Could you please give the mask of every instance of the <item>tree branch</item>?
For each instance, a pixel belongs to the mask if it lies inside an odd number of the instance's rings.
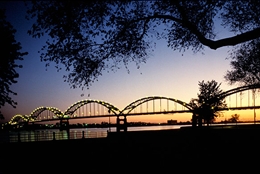
[[[205,42],[204,45],[208,46],[212,49],[217,49],[221,47],[228,46],[232,46],[248,41],[255,39],[260,37],[260,28],[257,28],[250,31],[236,35],[236,36],[231,37],[218,40],[215,41],[209,40],[205,38]]]
[[[260,28],[256,28],[250,31],[236,35],[236,36],[226,38],[218,40],[212,40],[205,38],[205,36],[201,34],[201,33],[192,23],[187,20],[185,20],[179,19],[169,15],[152,15],[154,16],[149,16],[137,19],[138,20],[131,21],[134,22],[142,20],[160,19],[166,19],[174,21],[180,23],[184,26],[188,28],[193,34],[197,36],[198,40],[204,45],[209,47],[210,48],[215,50],[222,47],[227,46],[232,46],[248,41],[255,39],[260,37]]]

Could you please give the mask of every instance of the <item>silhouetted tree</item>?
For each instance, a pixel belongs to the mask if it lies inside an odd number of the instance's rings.
[[[145,62],[150,53],[155,47],[156,39],[165,39],[169,47],[175,50],[184,51],[191,48],[195,52],[201,51],[206,46],[212,49],[217,49],[224,46],[231,46],[255,39],[260,37],[259,17],[260,15],[260,1],[226,0],[219,0],[207,1],[203,0],[149,1],[96,1],[90,0],[86,1],[33,1],[33,4],[28,4],[28,18],[36,18],[35,22],[29,32],[32,37],[40,37],[46,34],[52,38],[48,40],[42,50],[41,60],[46,62],[46,67],[51,62],[55,62],[61,69],[61,64],[65,65],[66,70],[71,72],[64,78],[74,87],[87,86],[99,77],[104,70],[110,69],[115,70],[120,67],[118,63],[123,62],[126,67],[130,61],[136,62],[138,69],[141,62]],[[232,34],[224,39],[214,40],[219,37],[214,29],[216,23],[221,24],[228,29]]]
[[[233,84],[238,83],[242,85],[246,85],[259,84],[260,82],[260,39],[256,39],[249,42],[240,45],[235,51],[230,54],[230,58],[232,59],[231,63],[230,63],[232,70],[227,72],[224,78],[231,84]]]
[[[1,107],[5,105],[6,103],[11,105],[11,106],[15,107],[17,103],[12,99],[11,95],[18,95],[10,89],[10,86],[15,83],[18,83],[15,79],[19,77],[19,75],[16,71],[16,68],[21,68],[22,66],[21,65],[17,65],[17,60],[23,60],[23,56],[27,54],[26,52],[20,52],[21,48],[20,43],[16,41],[14,35],[16,31],[8,21],[6,21],[5,11],[2,9],[0,9],[0,45],[1,49],[0,68],[0,118],[3,119],[4,117],[1,112]]]
[[[222,113],[217,109],[221,108],[226,107],[226,104],[224,99],[221,95],[222,91],[223,92],[220,88],[221,83],[219,84],[214,80],[211,81],[203,82],[199,82],[199,89],[200,93],[197,94],[198,98],[193,99],[190,101],[190,105],[192,106],[194,110],[194,114],[196,115],[199,120],[199,124],[201,127],[201,120],[203,119],[207,124],[208,125],[217,117]]]
[[[228,119],[229,122],[236,123],[238,122],[240,115],[238,114],[234,114],[230,116],[232,117]]]
[[[236,47],[234,51],[229,55],[232,60],[230,63],[232,69],[231,71],[227,71],[226,75],[224,76],[225,80],[229,82],[231,85],[237,83],[241,86],[246,85],[255,85],[259,86],[260,82],[260,39],[254,39],[254,40],[242,44]],[[253,100],[255,106],[255,102],[256,92],[260,92],[260,89],[256,89],[259,87],[255,87],[257,88],[252,89],[253,95]],[[254,119],[255,119],[256,115],[254,115]],[[254,114],[255,114],[255,108],[254,110]]]

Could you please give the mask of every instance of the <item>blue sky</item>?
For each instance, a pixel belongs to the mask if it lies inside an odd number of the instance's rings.
[[[16,40],[20,42],[24,50],[30,54],[24,56],[24,60],[16,63],[24,65],[22,69],[16,69],[20,76],[17,84],[12,85],[12,90],[19,94],[12,98],[19,103],[16,108],[6,105],[2,111],[7,121],[16,114],[23,114],[27,115],[36,108],[40,106],[52,106],[64,111],[73,103],[85,99],[90,99],[103,100],[113,104],[119,108],[123,108],[130,103],[140,98],[151,96],[160,96],[176,98],[183,101],[188,102],[193,98],[196,98],[198,91],[198,82],[201,81],[215,80],[222,84],[220,89],[227,90],[237,87],[228,85],[224,80],[225,72],[230,69],[230,60],[227,60],[228,52],[232,47],[221,48],[217,50],[213,50],[206,48],[203,54],[199,53],[195,54],[191,51],[187,51],[183,53],[175,52],[167,47],[166,41],[158,41],[157,47],[145,64],[141,64],[140,69],[137,69],[135,63],[129,65],[130,74],[124,66],[115,72],[104,72],[95,83],[93,83],[89,90],[72,89],[68,83],[64,82],[63,75],[67,73],[65,71],[57,72],[53,63],[46,71],[45,63],[40,61],[39,51],[44,43],[44,39],[33,39],[26,33],[32,23],[24,19],[25,13],[23,6],[23,2],[15,3],[13,2],[7,12],[8,19],[17,31],[16,36]],[[218,34],[224,36],[227,31],[219,30]]]

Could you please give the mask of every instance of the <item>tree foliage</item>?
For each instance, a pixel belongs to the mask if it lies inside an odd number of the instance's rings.
[[[21,48],[20,43],[16,41],[14,35],[16,31],[8,21],[6,21],[5,12],[4,10],[0,9],[0,41],[1,49],[0,70],[0,108],[6,104],[6,103],[14,107],[15,107],[17,103],[12,99],[11,95],[17,95],[15,92],[10,89],[10,86],[15,83],[17,83],[16,79],[20,75],[16,72],[16,68],[21,68],[22,66],[17,64],[16,60],[23,60],[23,56],[27,54],[26,52],[20,52]],[[2,119],[4,118],[0,110],[0,118]]]
[[[236,48],[236,50],[229,55],[232,60],[230,64],[232,70],[228,71],[227,72],[224,78],[231,84],[233,84],[238,83],[242,85],[246,85],[259,84],[260,82],[260,39],[256,39],[249,42],[242,44]]]
[[[220,116],[221,112],[217,109],[226,107],[226,104],[224,99],[221,95],[223,91],[220,88],[221,83],[219,84],[214,80],[205,82],[203,81],[199,82],[199,93],[197,94],[197,98],[191,100],[190,103],[194,110],[194,114],[196,114],[198,118],[202,119],[208,124],[213,121],[214,121],[216,117]]]
[[[134,61],[139,68],[140,63],[145,62],[155,47],[157,39],[165,39],[168,46],[174,50],[184,51],[191,48],[194,52],[200,51],[206,46],[212,49],[217,49],[224,46],[232,46],[252,40],[260,37],[259,17],[260,9],[260,1],[228,0],[213,0],[209,1],[201,0],[195,1],[191,0],[161,1],[97,1],[90,0],[86,1],[35,1],[31,4],[28,4],[28,18],[36,19],[29,33],[33,37],[40,37],[46,34],[50,36],[50,38],[42,49],[41,60],[46,62],[47,67],[51,61],[57,63],[59,69],[63,63],[69,74],[65,78],[73,87],[82,86],[80,87],[88,86],[100,76],[104,70],[115,70],[120,67],[121,61],[126,67],[130,61]],[[234,34],[222,39],[218,39],[217,31],[215,31],[216,23],[224,26]]]
[[[229,122],[236,123],[238,122],[240,115],[238,114],[234,114],[230,116],[232,117],[228,119]]]

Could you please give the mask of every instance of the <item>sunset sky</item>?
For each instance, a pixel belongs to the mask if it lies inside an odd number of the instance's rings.
[[[161,96],[175,98],[188,103],[193,98],[197,98],[198,88],[198,82],[203,80],[206,81],[214,80],[221,83],[221,89],[225,91],[237,87],[228,85],[224,80],[224,76],[227,70],[230,70],[230,60],[226,58],[233,47],[227,47],[216,50],[205,48],[204,53],[198,53],[194,54],[191,50],[183,53],[175,52],[171,49],[167,47],[166,41],[157,41],[157,47],[145,64],[142,64],[140,69],[137,69],[134,62],[128,66],[130,74],[124,66],[116,72],[104,72],[95,83],[93,83],[89,90],[72,89],[68,83],[64,82],[63,75],[67,73],[64,71],[57,72],[53,62],[46,70],[45,63],[40,61],[39,51],[44,43],[44,39],[34,39],[29,36],[27,32],[31,25],[30,21],[25,20],[25,10],[23,2],[15,2],[7,3],[1,2],[0,6],[7,6],[7,18],[17,31],[16,35],[16,40],[21,43],[23,50],[29,53],[24,60],[16,63],[24,65],[22,69],[16,69],[20,76],[17,84],[12,85],[12,90],[19,94],[12,98],[19,103],[15,109],[8,105],[3,107],[2,111],[5,117],[5,121],[9,121],[11,117],[17,114],[23,114],[28,115],[36,108],[42,106],[49,106],[56,107],[64,111],[72,104],[80,100],[89,99],[102,100],[110,103],[121,109],[130,103],[141,98],[151,96]],[[174,119],[180,121],[186,121],[191,119],[191,114],[175,114],[168,117],[161,115],[142,118],[140,117],[129,118],[130,121],[140,121],[165,122],[169,119]],[[248,120],[253,118],[253,110],[245,112],[236,111],[232,112],[225,112],[224,118],[229,118],[232,114],[236,113],[240,114],[240,120]],[[226,30],[220,29],[217,34],[224,37],[227,33]],[[257,110],[257,120],[260,117]]]

